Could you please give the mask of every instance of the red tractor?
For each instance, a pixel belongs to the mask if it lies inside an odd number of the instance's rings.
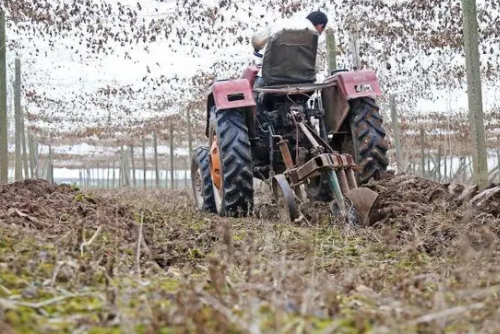
[[[331,201],[333,212],[351,221],[365,221],[377,196],[373,191],[359,186],[378,176],[388,166],[386,135],[382,125],[382,118],[373,97],[382,95],[375,72],[369,70],[351,71],[335,71],[322,83],[315,83],[315,59],[318,34],[307,30],[283,30],[269,39],[262,65],[262,78],[265,84],[259,87],[253,87],[260,67],[251,65],[238,79],[216,81],[211,87],[207,100],[207,114],[206,133],[209,145],[198,147],[192,160],[191,175],[195,201],[199,210],[214,212],[224,216],[246,215],[252,212],[254,200],[254,177],[271,185],[275,197],[292,221],[299,217],[298,201]]]

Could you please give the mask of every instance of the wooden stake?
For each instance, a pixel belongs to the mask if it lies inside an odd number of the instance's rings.
[[[7,107],[7,73],[6,50],[6,35],[5,12],[0,9],[0,181],[3,183],[8,183],[9,162],[8,164],[9,157],[8,152],[8,130]]]

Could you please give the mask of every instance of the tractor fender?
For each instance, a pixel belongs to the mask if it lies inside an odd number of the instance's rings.
[[[244,108],[248,110],[246,117],[249,130],[253,129],[253,117],[255,117],[256,107],[256,103],[249,80],[245,79],[234,79],[236,80],[218,81],[213,84],[210,90],[207,98],[206,121],[206,126],[205,133],[208,138],[208,133],[210,113],[214,106],[218,112]]]
[[[341,72],[333,76],[337,79],[337,84],[346,101],[364,97],[382,96],[382,92],[376,74],[373,70],[357,70],[359,71],[345,72]]]
[[[350,100],[367,97],[372,97],[381,96],[382,92],[375,72],[371,70],[360,70],[349,72],[340,72],[326,79],[325,82],[330,82],[335,81],[336,85],[326,88],[322,90],[322,99],[325,110],[325,114],[328,131],[334,132],[339,132],[350,111],[349,104]]]

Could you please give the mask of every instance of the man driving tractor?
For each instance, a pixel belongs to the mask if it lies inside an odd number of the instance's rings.
[[[266,56],[265,53],[258,53],[265,48],[265,52],[268,52],[268,43],[280,33],[287,30],[302,31],[317,34],[317,36],[322,34],[328,22],[326,14],[318,10],[312,12],[304,19],[288,19],[282,20],[273,25],[268,27],[263,30],[258,32],[252,36],[251,42],[254,49],[254,55],[265,60]],[[266,75],[263,76],[261,67],[254,85],[256,88],[264,86],[270,83],[265,80]],[[310,43],[311,40],[303,39],[298,42],[296,38],[293,42],[281,39],[278,43],[290,45],[295,43],[295,45],[302,45],[306,46],[306,43]],[[314,50],[314,54],[308,54],[309,58],[313,57],[316,58],[317,39],[313,41],[316,45],[311,48],[309,44],[307,50]],[[318,62],[314,60],[314,74],[318,73]],[[279,66],[281,62],[275,61],[271,61]],[[288,56],[292,58],[295,56],[288,54],[283,56]],[[289,64],[288,69],[295,67]]]

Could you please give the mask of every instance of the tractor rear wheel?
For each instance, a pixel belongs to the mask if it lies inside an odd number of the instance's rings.
[[[214,213],[216,212],[216,208],[214,196],[212,180],[210,172],[210,157],[209,148],[206,146],[201,146],[196,149],[192,158],[191,165],[191,176],[192,186],[195,202],[198,210]]]
[[[245,111],[241,109],[236,109],[217,111],[214,106],[211,111],[209,131],[210,145],[210,167],[213,185],[215,201],[218,214],[222,216],[228,216],[247,215],[253,208],[253,197],[254,193],[253,184],[253,174],[251,150],[247,127],[245,121]]]
[[[371,179],[378,179],[381,172],[386,170],[389,162],[386,154],[388,147],[385,137],[386,133],[382,125],[383,121],[382,117],[379,112],[379,108],[373,99],[367,98],[360,98],[350,101],[351,110],[349,119],[352,138],[345,137],[342,146],[342,153],[349,153],[353,155],[356,163],[360,168],[357,174],[358,183],[361,185],[366,183]]]

